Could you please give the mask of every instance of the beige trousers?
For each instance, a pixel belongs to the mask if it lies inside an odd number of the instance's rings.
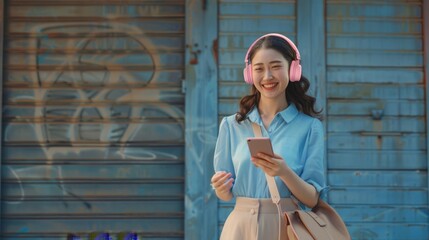
[[[278,240],[278,236],[279,232],[278,228],[279,224],[278,223],[279,219],[277,207],[272,201],[271,199],[266,199],[246,198],[238,197],[234,208],[228,217],[225,223],[219,240]],[[280,202],[283,211],[287,211],[297,209],[297,207],[291,198],[283,198]],[[284,227],[281,232],[281,240],[288,240],[288,238]],[[283,216],[281,218],[282,226],[284,226],[284,221]]]

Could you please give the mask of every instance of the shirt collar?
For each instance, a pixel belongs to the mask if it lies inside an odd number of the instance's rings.
[[[278,113],[284,120],[287,123],[291,122],[298,114],[299,112],[296,107],[294,103],[291,103],[287,108]],[[262,124],[262,120],[261,118],[257,107],[253,107],[251,111],[248,114],[248,119],[251,121],[261,125]]]

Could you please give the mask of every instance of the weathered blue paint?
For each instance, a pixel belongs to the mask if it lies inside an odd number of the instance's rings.
[[[425,73],[424,80],[426,97],[425,102],[426,100],[426,144],[427,160],[427,164],[428,168],[426,168],[426,171],[429,171],[429,29],[429,0],[423,0],[423,25],[425,28],[423,32],[424,34],[423,38],[424,46],[424,65]],[[429,188],[429,180],[428,178],[427,188]],[[428,191],[428,200],[429,198],[429,189]],[[428,209],[429,207],[429,202],[427,205]]]
[[[373,122],[372,117],[368,118],[369,114],[361,116],[336,116],[332,115],[328,117],[327,121],[329,122],[328,131],[332,133],[350,132],[359,133],[365,133],[374,132],[374,134],[387,135],[392,134],[396,135],[400,135],[403,133],[396,133],[399,131],[405,133],[413,132],[420,133],[424,134],[426,130],[425,125],[425,119],[423,116],[419,117],[414,116],[408,117],[382,116],[383,122]],[[344,110],[348,107],[345,107],[340,109],[344,111],[345,115],[349,112]],[[356,104],[360,104],[362,103],[356,102],[349,103],[347,105]],[[367,108],[367,110],[371,110],[373,108]],[[332,108],[328,109],[332,111]]]
[[[219,119],[224,116],[233,114],[239,110],[239,99],[244,95],[249,93],[249,87],[243,80],[244,56],[251,43],[257,38],[263,34],[271,32],[278,32],[284,34],[295,42],[297,38],[296,31],[296,1],[281,1],[267,2],[262,0],[258,1],[225,1],[219,1],[219,82],[218,115]],[[230,202],[219,201],[218,223],[220,232],[226,218],[233,208],[234,201]]]
[[[0,95],[0,106],[4,105],[3,104],[3,81],[4,83],[3,74],[3,59],[4,51],[3,53],[4,37],[4,23],[5,19],[4,18],[5,14],[4,7],[4,0],[0,0],[0,14],[1,12],[0,21],[0,90],[1,88]],[[2,206],[2,178],[3,178],[1,170],[3,169],[3,157],[0,157],[0,215],[1,217],[3,213],[2,212],[1,204]],[[2,129],[3,115],[2,111],[0,111],[0,133],[2,133]],[[2,144],[3,146],[3,141],[0,136],[0,156],[3,156],[3,151]],[[2,219],[0,216],[0,234],[1,234]]]
[[[350,205],[348,206],[358,205],[362,205],[362,212],[367,207],[371,205],[378,205],[394,207],[411,207],[415,206],[419,207],[427,205],[427,191],[423,188],[411,188],[389,187],[369,187],[364,186],[354,187],[334,186],[336,187],[329,192],[329,202],[335,205]],[[371,226],[367,226],[368,228],[372,228]],[[346,217],[346,222],[349,222]]]
[[[350,222],[356,222],[363,221],[361,222],[371,223],[371,222],[376,224],[382,221],[399,225],[401,223],[420,224],[428,221],[427,206],[416,206],[394,207],[383,205],[368,205],[363,212],[361,206],[349,206],[345,205],[337,208]]]
[[[372,101],[380,99],[385,100],[412,100],[414,101],[419,100],[423,100],[425,95],[424,93],[425,89],[420,85],[414,84],[416,85],[410,84],[402,85],[399,87],[393,84],[391,84],[387,83],[364,83],[360,84],[361,88],[354,88],[354,83],[336,83],[330,84],[335,87],[327,89],[327,98],[337,99],[341,100],[347,97],[351,99]]]
[[[427,173],[422,169],[417,169],[405,171],[406,170],[382,170],[378,171],[364,170],[357,170],[352,171],[338,170],[331,170],[328,176],[330,182],[337,182],[336,186],[348,187],[346,186],[354,187],[358,187],[362,186],[369,187],[406,187],[411,188],[415,187],[424,188],[427,183]]]
[[[428,10],[421,1],[367,1],[363,6],[361,1],[331,1],[326,1],[327,69],[327,102],[328,179],[332,189],[329,194],[329,200],[344,218],[354,239],[426,239],[429,233],[428,216],[428,182],[427,171],[428,163],[427,124],[426,116],[428,111],[424,78],[426,61],[422,53],[427,47],[423,35],[422,13],[427,14]],[[383,113],[377,116],[376,112]]]
[[[336,169],[351,170],[355,169],[366,170],[375,170],[379,169],[392,170],[398,169],[407,170],[423,170],[427,168],[426,155],[426,151],[424,150],[402,151],[399,149],[384,150],[383,152],[357,149],[346,149],[329,149],[328,154],[329,164],[328,162],[328,167],[332,169]]]
[[[327,80],[330,83],[375,83],[373,84],[382,83],[397,83],[399,82],[405,84],[421,84],[421,80],[423,79],[423,74],[421,69],[413,68],[386,67],[376,68],[362,68],[351,66],[340,67],[336,66],[331,66],[327,65]]]
[[[249,91],[249,87],[243,83],[243,78],[242,74],[244,63],[244,56],[249,45],[258,37],[262,34],[270,32],[280,32],[287,35],[293,40],[296,41],[294,15],[295,17],[295,1],[270,2],[269,5],[262,1],[258,2],[247,2],[223,1],[219,3],[219,74],[219,114],[222,116],[231,114],[236,112],[238,108],[238,99]],[[228,108],[222,107],[223,103],[228,103]],[[249,26],[252,30],[246,30]],[[241,26],[245,23],[245,27]],[[234,24],[237,22],[241,24]]]
[[[185,59],[186,72],[185,76],[186,90],[186,146],[185,199],[185,239],[193,240],[202,239],[216,239],[217,231],[217,198],[210,185],[211,178],[214,173],[212,162],[218,127],[217,87],[218,83],[217,74],[217,5],[217,1],[199,1],[187,0],[186,5],[186,49]]]
[[[316,98],[316,105],[319,110],[323,110],[322,115],[325,120],[326,118],[327,110],[326,103],[326,67],[325,20],[325,4],[323,0],[303,0],[297,1],[297,46],[300,51],[301,57],[301,63],[303,70],[303,75],[307,77],[311,83],[309,93]],[[326,144],[325,146],[325,152],[324,165],[327,166],[327,157]],[[327,129],[327,122],[323,121],[325,136]],[[325,175],[327,174],[327,170],[325,166]]]
[[[328,198],[344,218],[354,239],[425,239],[428,234],[428,185],[427,170],[429,163],[428,110],[429,31],[425,31],[429,25],[429,5],[428,1],[315,1],[193,1],[159,4],[117,5],[114,1],[102,6],[89,2],[74,7],[72,2],[15,1],[7,5],[13,13],[8,28],[21,32],[32,32],[27,37],[1,34],[8,52],[1,76],[5,102],[1,113],[4,120],[0,180],[3,186],[2,216],[13,217],[0,223],[16,232],[8,234],[8,238],[55,239],[63,236],[46,234],[46,227],[84,232],[108,230],[114,233],[132,228],[146,233],[145,237],[162,236],[166,239],[211,239],[216,237],[234,203],[220,202],[217,210],[215,197],[208,184],[212,169],[212,154],[219,118],[237,111],[239,98],[250,90],[242,81],[243,57],[248,45],[261,34],[272,31],[284,33],[297,43],[303,57],[304,74],[312,81],[312,89],[326,113],[328,180],[333,188]],[[373,120],[372,110],[383,110],[382,119]],[[181,92],[182,77],[186,75],[186,93]],[[61,22],[62,17],[67,17],[76,27]],[[151,63],[161,63],[155,75]],[[219,34],[219,51],[212,47]],[[139,29],[152,32],[149,39]],[[119,75],[118,82],[105,81]],[[136,61],[148,63],[142,67]],[[5,1],[0,0],[1,12]],[[172,231],[163,235],[165,228]],[[110,64],[107,72],[103,65]],[[219,33],[216,26],[219,18]],[[204,45],[192,46],[196,42]]]
[[[422,39],[416,39],[415,37],[402,35],[400,36],[396,36],[392,39],[387,36],[378,36],[364,35],[358,38],[351,36],[333,36],[328,39],[327,46],[345,50],[350,49],[360,49],[367,52],[373,50],[378,52],[381,50],[400,50],[409,51],[422,50]]]
[[[261,4],[261,2],[253,1],[255,2],[247,1],[249,2],[243,1],[241,2],[247,4],[242,4],[236,3],[239,1],[230,1],[222,1],[221,6],[220,16],[240,16],[244,18],[263,18],[273,16],[285,16],[291,18],[295,15],[296,10],[294,5],[294,1],[284,1],[278,2],[272,1],[267,4]],[[250,14],[255,16],[249,16]]]
[[[360,149],[364,151],[369,150],[380,151],[378,150],[392,150],[415,151],[413,150],[424,151],[426,148],[426,134],[422,133],[393,133],[393,134],[382,132],[345,132],[341,133],[329,133],[327,137],[328,139],[328,150],[335,150],[339,149],[344,150],[356,150]],[[355,156],[349,156],[353,158]],[[384,151],[380,153],[381,155]]]
[[[236,33],[237,29],[240,29],[241,32],[253,32],[253,33],[257,32],[261,33],[278,32],[281,30],[282,33],[290,33],[294,32],[295,27],[294,26],[295,19],[284,16],[279,19],[272,20],[272,14],[270,17],[262,18],[245,17],[237,18],[221,17],[219,22],[220,26],[225,33]],[[250,16],[256,13],[249,13]],[[240,56],[240,54],[237,55]]]
[[[427,236],[428,229],[427,224],[423,223],[416,223],[412,224],[406,223],[401,223],[397,224],[393,223],[372,222],[363,224],[359,223],[353,224],[347,227],[352,235],[353,239],[372,240],[385,239],[400,240],[413,239],[426,240],[428,235]],[[368,229],[367,225],[371,225],[372,227]]]
[[[405,4],[400,1],[369,1],[365,2],[359,1],[350,1],[348,5],[343,5],[342,1],[337,1],[336,3],[331,1],[329,9],[327,9],[327,15],[337,14],[342,16],[346,16],[356,18],[362,17],[369,18],[373,17],[377,18],[384,17],[400,18],[407,17],[410,15],[420,17],[422,12],[421,10],[420,1],[409,1]],[[384,11],[379,11],[381,7]],[[364,5],[364,7],[360,6]]]
[[[183,1],[163,3],[153,1],[149,4],[115,2],[79,2],[37,1],[25,2],[14,0],[7,3],[7,31],[5,39],[4,89],[2,163],[1,167],[2,185],[2,239],[65,239],[66,233],[78,233],[86,236],[91,232],[108,232],[114,235],[124,231],[136,231],[141,238],[152,238],[177,239],[184,238],[185,148],[185,96],[182,92],[181,83],[184,73],[184,54],[185,6]]]

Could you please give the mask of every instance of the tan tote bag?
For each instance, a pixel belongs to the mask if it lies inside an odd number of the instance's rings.
[[[351,237],[345,224],[339,214],[326,202],[319,198],[315,207],[308,211],[298,208],[298,210],[288,211],[282,212],[281,208],[279,204],[280,196],[274,177],[265,174],[273,203],[276,204],[280,216],[284,217],[285,226],[279,226],[279,237],[281,228],[286,228],[287,234],[290,240],[350,240]],[[260,126],[252,122],[252,127],[256,137],[262,137]]]

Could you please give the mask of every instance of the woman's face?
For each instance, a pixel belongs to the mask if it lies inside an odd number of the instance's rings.
[[[289,64],[282,54],[275,50],[271,49],[262,48],[257,50],[254,56],[251,60],[252,64],[252,75],[254,84],[256,88],[261,94],[261,100],[265,98],[267,99],[274,100],[285,101],[285,92],[289,82]]]

